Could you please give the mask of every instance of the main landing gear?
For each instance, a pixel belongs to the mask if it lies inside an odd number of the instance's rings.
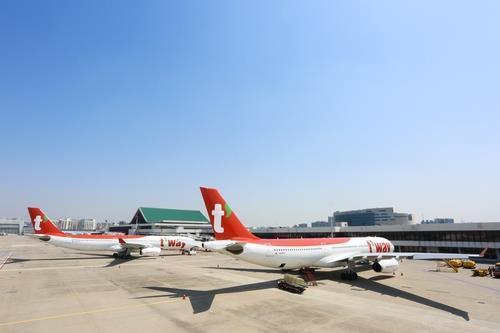
[[[309,284],[307,285],[317,286],[316,278],[315,274],[315,270],[314,268],[306,267],[302,267],[299,271],[303,276],[305,281]]]
[[[349,270],[349,269],[341,273],[341,279],[344,280],[356,280],[358,277],[357,273],[353,270]]]
[[[341,280],[354,280],[358,279],[358,276],[355,270],[354,271],[355,266],[355,262],[350,260],[348,260],[347,263],[347,269],[343,272],[341,274]]]

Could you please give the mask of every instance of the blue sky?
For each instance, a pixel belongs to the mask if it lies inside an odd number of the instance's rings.
[[[452,216],[459,221],[500,221],[500,84],[500,4],[494,0],[475,3],[464,1],[282,1],[1,1],[0,6],[0,74],[1,166],[0,216],[25,216],[27,205],[39,205],[52,217],[90,217],[129,220],[138,206],[153,206],[204,210],[198,186],[217,186],[247,225],[287,225],[324,219],[334,211],[379,206],[394,206],[397,211],[415,213],[415,219]]]

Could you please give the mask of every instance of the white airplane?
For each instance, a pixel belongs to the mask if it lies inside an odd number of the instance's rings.
[[[62,232],[47,216],[40,208],[28,208],[34,230],[39,239],[47,242],[56,246],[85,251],[108,251],[113,252],[113,256],[119,258],[130,258],[131,252],[137,252],[143,256],[159,256],[163,249],[174,249],[183,251],[185,253],[194,253],[195,248],[201,248],[201,242],[197,241],[192,238],[183,236],[153,236],[131,235],[101,235],[89,234],[75,235]]]
[[[391,273],[399,268],[399,258],[426,259],[442,259],[478,257],[484,255],[485,250],[479,255],[472,255],[452,253],[408,253],[394,252],[394,246],[389,240],[379,237],[323,238],[277,239],[261,239],[252,234],[240,221],[234,212],[220,194],[217,189],[200,187],[201,191],[214,232],[216,240],[202,243],[204,248],[235,257],[245,261],[263,266],[280,269],[295,269],[325,267],[329,268],[338,267],[347,267],[346,271],[341,274],[341,278],[350,280],[357,279],[355,268],[356,263],[362,261],[369,261],[376,272]]]

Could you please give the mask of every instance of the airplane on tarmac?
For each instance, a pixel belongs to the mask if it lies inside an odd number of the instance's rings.
[[[391,273],[397,270],[399,266],[398,258],[408,258],[420,260],[431,259],[456,259],[483,256],[486,249],[478,255],[474,255],[451,253],[412,253],[394,252],[394,246],[389,240],[379,237],[321,238],[279,239],[261,239],[252,234],[241,222],[228,204],[219,193],[217,189],[200,187],[201,191],[214,232],[216,240],[201,243],[203,248],[215,251],[259,265],[285,270],[298,269],[309,269],[323,267],[331,268],[336,267],[348,267],[341,275],[341,279],[353,280],[358,278],[354,266],[361,261],[370,262],[374,271],[384,273]]]
[[[40,239],[56,246],[85,251],[112,251],[114,257],[125,259],[131,258],[131,252],[137,252],[143,256],[159,256],[163,249],[180,250],[186,253],[192,253],[196,247],[201,248],[201,242],[190,237],[182,236],[154,236],[132,235],[105,235],[87,234],[75,235],[62,232],[40,208],[28,208],[34,230],[36,236]]]

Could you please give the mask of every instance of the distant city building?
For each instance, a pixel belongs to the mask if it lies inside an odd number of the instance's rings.
[[[18,235],[23,234],[24,222],[24,220],[19,218],[0,218],[0,233],[14,234]]]
[[[59,229],[64,230],[70,231],[71,230],[77,230],[77,223],[73,223],[72,219],[68,218],[64,219],[58,219],[55,223]]]
[[[203,214],[197,210],[186,210],[159,208],[140,207],[136,212],[129,224],[121,224],[117,226],[108,227],[110,232],[116,232],[131,233],[149,235],[167,235],[184,234],[207,235],[212,234],[212,228],[209,222]]]
[[[316,221],[311,223],[311,227],[325,227],[330,226],[330,223],[325,221]]]
[[[432,220],[423,220],[422,219],[421,224],[450,224],[454,223],[454,219],[452,218],[436,218]]]
[[[59,229],[67,231],[95,231],[97,228],[97,224],[96,220],[92,218],[74,219],[68,218],[63,219],[58,219],[55,223]]]
[[[295,228],[307,228],[308,226],[308,224],[306,223],[301,223],[297,225],[292,226]]]
[[[118,222],[115,222],[106,220],[103,222],[97,222],[96,225],[96,230],[105,231],[111,226],[118,225]]]
[[[92,231],[96,230],[96,225],[97,227],[96,220],[94,219],[80,219],[78,222],[78,224],[79,230]]]
[[[350,226],[360,226],[383,225],[408,225],[413,223],[412,214],[400,213],[395,213],[392,207],[385,207],[383,208],[372,208],[347,211],[338,211],[334,212],[333,216],[329,217],[329,221],[333,221],[336,223],[345,222]]]

